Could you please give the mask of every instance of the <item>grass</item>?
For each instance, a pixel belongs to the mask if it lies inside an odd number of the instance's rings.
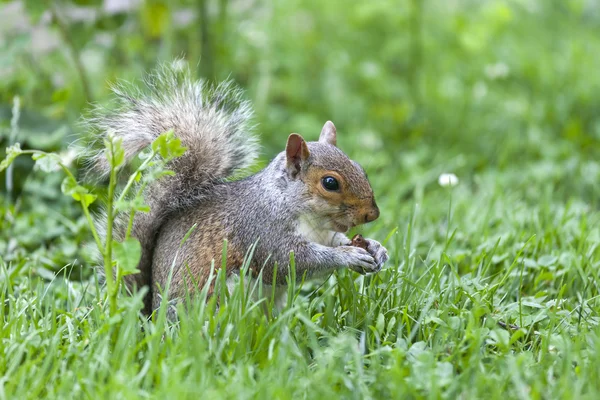
[[[600,155],[599,82],[600,42],[596,34],[600,16],[592,1],[540,2],[528,7],[517,1],[456,2],[443,7],[428,1],[401,1],[398,7],[381,0],[350,6],[341,0],[277,2],[248,10],[232,8],[213,28],[226,38],[211,46],[213,78],[231,77],[248,89],[248,96],[255,104],[264,149],[261,166],[281,150],[290,130],[315,140],[323,121],[332,118],[338,128],[340,147],[366,168],[382,213],[380,219],[355,231],[383,242],[392,256],[381,272],[368,278],[341,269],[320,286],[310,283],[295,289],[293,299],[277,315],[267,315],[242,289],[220,299],[220,307],[196,297],[177,323],[168,322],[163,308],[149,321],[139,316],[141,296],[119,296],[117,313],[110,313],[105,290],[95,279],[90,246],[94,240],[78,204],[61,193],[61,172],[42,172],[23,156],[14,163],[14,187],[0,191],[0,398],[378,398],[598,398],[600,394],[600,279]],[[17,140],[25,148],[65,153],[68,143],[80,135],[75,123],[86,106],[86,91],[102,104],[107,98],[106,82],[118,77],[133,80],[156,62],[186,53],[193,64],[199,57],[197,24],[176,27],[152,22],[186,4],[162,7],[151,2],[139,13],[105,16],[90,24],[65,20],[62,28],[74,32],[67,58],[59,49],[39,57],[24,50],[27,39],[18,35],[1,42],[0,65],[19,65],[0,80],[0,141],[3,149]],[[460,178],[457,187],[440,187],[437,177],[450,171]],[[88,87],[84,92],[72,57],[82,57]],[[11,124],[13,97],[21,98],[20,122]]]
[[[546,180],[535,179],[536,164],[527,171],[485,172],[470,180],[463,178],[456,188],[441,188],[422,175],[427,194],[420,203],[398,207],[394,198],[379,195],[383,218],[361,232],[383,240],[391,232],[386,244],[393,258],[381,273],[365,278],[348,271],[339,271],[321,287],[304,286],[295,300],[275,317],[266,318],[260,307],[237,290],[215,313],[212,306],[196,300],[175,326],[160,314],[151,322],[138,317],[141,300],[123,297],[118,321],[108,317],[106,305],[98,302],[99,287],[91,280],[76,281],[61,273],[49,284],[35,278],[36,270],[21,268],[16,262],[2,263],[2,329],[2,395],[8,397],[183,397],[232,397],[319,398],[330,396],[350,398],[389,397],[565,398],[594,397],[599,391],[597,366],[600,359],[598,320],[599,214],[579,200],[557,201]],[[565,179],[568,166],[557,166],[557,179]],[[110,337],[118,326],[118,337],[114,343]],[[540,193],[527,200],[527,191]],[[382,177],[373,178],[375,188]]]

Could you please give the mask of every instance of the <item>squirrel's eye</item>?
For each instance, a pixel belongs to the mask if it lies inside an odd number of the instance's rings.
[[[335,191],[339,190],[339,184],[337,180],[333,177],[329,176],[325,176],[322,180],[322,184],[325,189],[329,191]]]

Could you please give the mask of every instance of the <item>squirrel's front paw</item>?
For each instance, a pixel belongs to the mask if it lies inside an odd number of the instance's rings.
[[[363,274],[377,272],[380,268],[377,263],[375,259],[368,251],[358,247],[350,246],[340,246],[339,249],[343,250],[345,254],[348,259],[347,266],[354,271]]]
[[[369,254],[373,257],[378,267],[377,271],[380,270],[385,262],[389,259],[388,253],[386,248],[378,242],[372,239],[364,239],[367,243],[367,250]]]

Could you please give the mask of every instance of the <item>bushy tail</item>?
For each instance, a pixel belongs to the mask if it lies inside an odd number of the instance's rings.
[[[92,143],[87,149],[94,149],[110,131],[121,138],[127,161],[132,159],[162,133],[172,130],[187,149],[184,155],[170,162],[168,166],[175,174],[161,178],[146,189],[144,198],[152,210],[148,213],[136,213],[131,235],[140,241],[142,248],[142,257],[138,267],[140,274],[126,276],[125,283],[129,288],[147,286],[152,290],[152,254],[158,230],[167,216],[175,210],[180,209],[196,199],[211,185],[230,176],[237,170],[250,166],[258,154],[257,142],[251,125],[252,111],[249,102],[242,99],[242,91],[229,82],[212,86],[201,80],[193,80],[187,67],[182,68],[183,61],[178,60],[171,64],[164,65],[144,78],[144,85],[140,88],[119,84],[112,88],[116,98],[116,107],[109,109],[97,108],[86,122],[92,133]],[[89,158],[91,171],[106,175],[110,170],[101,150],[92,150]],[[126,221],[117,221],[114,234],[117,239],[124,236]],[[146,312],[151,312],[151,292],[146,296]]]

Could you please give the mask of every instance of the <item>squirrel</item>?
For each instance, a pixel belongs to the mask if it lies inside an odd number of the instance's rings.
[[[285,286],[289,268],[290,252],[294,251],[297,280],[324,277],[339,268],[348,268],[361,274],[378,272],[388,259],[387,249],[373,239],[364,239],[366,246],[356,247],[344,233],[353,227],[376,220],[380,213],[365,170],[337,147],[337,131],[332,121],[325,122],[317,142],[308,142],[298,133],[290,134],[283,150],[260,172],[242,179],[231,179],[235,173],[251,166],[258,155],[258,143],[252,122],[253,112],[249,102],[243,98],[243,92],[230,81],[214,84],[192,78],[189,70],[175,62],[166,64],[145,76],[142,90],[124,85],[112,86],[118,107],[111,109],[96,109],[87,123],[95,143],[100,142],[110,132],[121,139],[127,161],[131,160],[162,133],[171,130],[187,149],[183,155],[168,163],[167,167],[174,174],[162,177],[148,186],[143,193],[150,212],[135,214],[131,234],[141,243],[142,253],[137,274],[124,276],[125,285],[131,290],[147,286],[149,290],[144,301],[144,313],[148,315],[160,306],[161,296],[158,288],[165,288],[172,272],[168,295],[171,300],[184,298],[186,291],[203,287],[209,277],[212,262],[221,266],[224,239],[227,239],[226,276],[239,275],[247,251],[254,246],[250,268],[253,278],[261,274],[263,284]],[[91,159],[92,169],[105,175],[109,168],[98,151]],[[115,224],[115,238],[123,237],[125,222]],[[195,224],[194,229],[182,245],[182,240]],[[278,273],[273,283],[275,267]]]

